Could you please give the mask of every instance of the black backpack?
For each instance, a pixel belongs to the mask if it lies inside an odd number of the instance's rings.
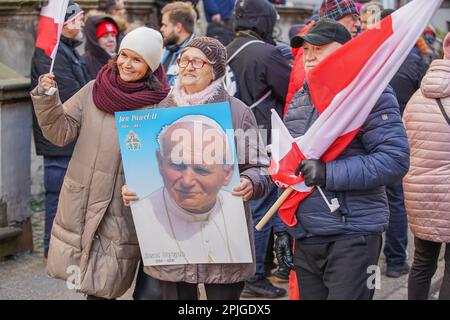
[[[229,28],[225,27],[222,23],[215,21],[210,23],[209,23],[207,28],[206,35],[208,37],[214,38],[221,42],[224,46],[227,46],[234,38],[234,31]]]
[[[265,43],[260,40],[253,40],[247,42],[240,47],[228,58],[224,81],[225,88],[229,95],[238,98],[240,98],[239,88],[237,78],[235,74],[230,65],[230,62],[240,53],[247,47],[253,44],[258,43]],[[259,99],[253,105],[249,106],[252,109],[257,106],[268,97],[271,95],[272,91],[270,90]]]

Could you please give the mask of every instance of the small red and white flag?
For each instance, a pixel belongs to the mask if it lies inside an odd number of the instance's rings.
[[[37,29],[37,34],[36,47],[42,49],[52,60],[52,69],[54,60],[57,52],[62,29],[65,22],[65,16],[68,9],[69,0],[49,0],[47,5],[41,9],[40,18]],[[77,18],[77,17],[84,12],[81,11],[72,17],[71,21]],[[69,20],[65,23],[71,22]]]
[[[303,136],[293,139],[286,127],[276,112],[272,112],[272,162],[269,170],[273,180],[282,188],[292,187],[294,190],[281,206],[278,212],[282,220],[289,226],[297,224],[296,211],[301,201],[314,191],[305,185],[302,177],[293,175],[300,162],[305,159],[319,159],[325,163],[336,159],[355,137],[366,120],[382,93],[402,64],[434,14],[441,4],[443,0],[414,0],[381,21],[374,29],[366,31],[340,48],[324,60],[313,70],[307,74],[306,79],[311,95],[312,101],[320,116]]]

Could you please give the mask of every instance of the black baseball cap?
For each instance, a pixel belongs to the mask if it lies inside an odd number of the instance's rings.
[[[291,43],[291,47],[298,48],[302,46],[305,41],[313,45],[320,46],[329,44],[333,42],[337,42],[341,44],[344,44],[352,39],[350,32],[341,24],[333,20],[327,18],[323,18],[310,28],[306,34],[302,35],[298,35],[292,38]]]

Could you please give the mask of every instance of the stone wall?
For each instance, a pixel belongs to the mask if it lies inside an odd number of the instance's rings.
[[[38,20],[39,12],[39,8],[43,1],[20,1],[0,0],[0,62],[15,70],[25,77],[29,77],[30,73],[30,65],[31,59],[34,49],[36,24]]]
[[[18,1],[0,0],[0,62],[13,69],[23,76],[30,77],[31,60],[34,49],[36,36],[36,27],[39,17],[40,7],[46,3],[43,1]],[[31,194],[36,195],[43,192],[43,176],[43,161],[41,156],[37,157],[34,151],[34,145],[28,141],[28,147],[31,151],[29,161],[31,161]]]
[[[31,175],[30,171],[31,153],[31,103],[29,95],[30,85],[29,81],[31,58],[34,50],[35,38],[35,27],[38,20],[40,6],[44,1],[28,0],[17,1],[9,0],[0,0],[0,149],[0,186],[0,199],[6,212],[6,225],[0,226],[0,256],[6,256],[20,252],[32,250],[33,246],[31,224],[30,195]]]
[[[128,19],[133,22],[149,26],[155,28],[159,27],[159,22],[157,16],[156,9],[154,4],[155,0],[125,0],[127,11]]]
[[[10,68],[0,63],[0,217],[0,259],[5,256],[13,255],[18,252],[28,251],[33,249],[31,223],[30,219],[31,213],[29,205],[30,199],[30,142],[32,122],[31,117],[31,103],[29,93],[30,81]]]
[[[6,205],[7,219],[8,224],[23,221],[29,217],[30,213],[28,208],[30,179],[30,154],[31,118],[31,100],[29,94],[29,79],[22,76],[10,68],[0,63],[0,197]]]

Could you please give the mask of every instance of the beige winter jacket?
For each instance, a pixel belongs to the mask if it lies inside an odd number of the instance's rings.
[[[145,266],[144,271],[151,276],[160,280],[175,282],[200,283],[214,283],[218,284],[233,283],[248,280],[255,272],[255,260],[253,226],[252,214],[248,201],[244,205],[250,244],[252,249],[253,262],[245,264],[240,263],[230,264],[199,264],[156,266]],[[239,166],[240,175],[248,177],[253,182],[253,198],[258,198],[264,195],[267,191],[270,178],[268,176],[268,167],[269,161],[263,143],[258,144],[251,140],[244,150],[237,150],[237,154],[240,165]],[[211,102],[220,102],[229,101],[231,109],[233,126],[235,130],[240,128],[244,132],[248,130],[258,130],[256,120],[252,112],[244,103],[237,99],[232,97],[230,98],[223,88],[215,94]],[[177,105],[171,94],[166,99],[159,104],[159,107],[172,107]]]
[[[105,298],[115,298],[124,294],[131,286],[140,257],[140,252],[130,209],[124,208],[121,197],[121,186],[125,184],[114,115],[99,110],[94,104],[92,94],[94,81],[91,81],[62,106],[58,94],[47,96],[37,94],[37,88],[31,94],[37,117],[45,137],[56,145],[63,146],[78,138],[61,190],[57,212],[53,227],[47,264],[48,274],[53,277],[74,282],[79,285],[79,292]]]
[[[434,60],[421,85],[421,89],[412,97],[408,104],[403,118],[407,132],[411,150],[411,160],[410,171],[404,179],[404,186],[405,204],[411,229],[415,236],[421,239],[436,242],[450,243],[450,126],[445,119],[435,98],[440,98],[447,114],[450,116],[450,60]]]

